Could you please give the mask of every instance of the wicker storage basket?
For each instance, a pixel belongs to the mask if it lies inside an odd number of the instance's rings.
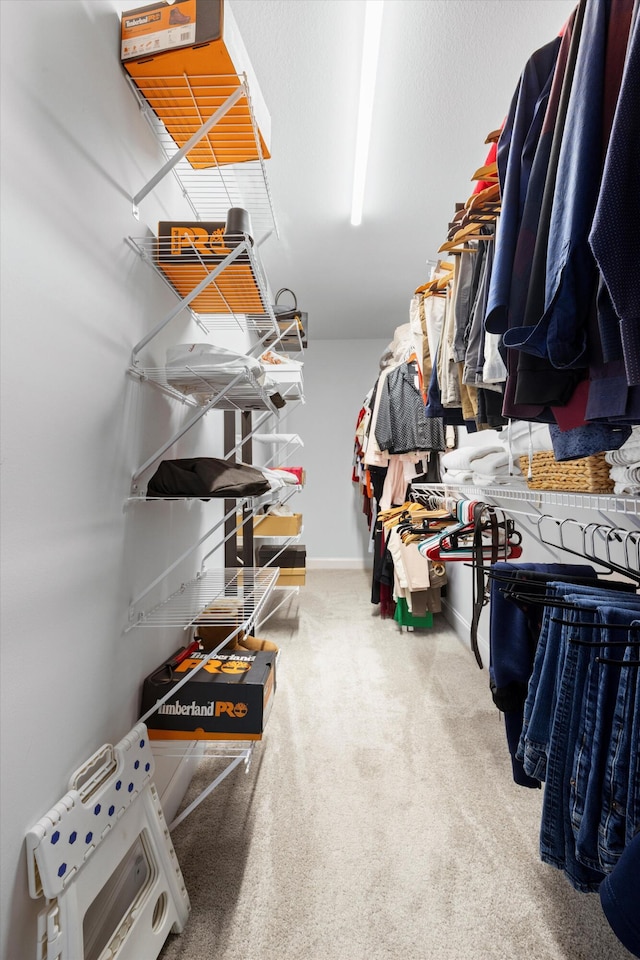
[[[609,476],[610,466],[606,461],[603,453],[579,459],[574,459],[561,462],[556,461],[553,452],[538,452],[533,454],[531,468],[533,478],[525,480],[530,489],[595,493],[608,493],[614,490],[614,482]],[[526,479],[529,471],[529,457],[523,456],[519,458],[520,469]]]

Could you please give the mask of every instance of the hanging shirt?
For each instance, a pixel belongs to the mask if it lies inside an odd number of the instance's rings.
[[[379,390],[380,400],[375,427],[375,437],[380,449],[393,454],[432,450],[444,451],[445,447],[443,421],[439,418],[426,419],[424,402],[419,382],[418,365],[414,360],[391,370]]]

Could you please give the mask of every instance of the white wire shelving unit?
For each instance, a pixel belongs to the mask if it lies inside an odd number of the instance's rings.
[[[134,347],[132,359],[134,364],[138,354],[167,324],[188,307],[197,325],[207,334],[229,330],[255,333],[261,341],[280,336],[265,274],[256,248],[248,234],[227,235],[218,243],[194,232],[197,228],[183,227],[181,237],[147,235],[143,237],[127,237],[127,243],[160,277],[175,292],[179,303]]]
[[[303,353],[303,334],[297,322],[277,320],[273,300],[258,254],[258,247],[278,230],[265,163],[266,150],[258,125],[246,73],[221,76],[129,77],[130,88],[164,156],[163,166],[132,196],[133,215],[140,220],[140,204],[169,173],[175,178],[195,220],[204,227],[185,231],[176,247],[152,234],[142,238],[128,237],[126,242],[178,297],[175,305],[133,349],[129,374],[194,409],[184,425],[134,473],[129,502],[182,499],[192,503],[195,498],[146,498],[141,480],[146,471],[209,410],[218,409],[225,414],[225,459],[241,453],[271,417],[279,415],[271,393],[246,370],[225,384],[195,368],[187,372],[197,378],[193,393],[190,383],[177,382],[165,369],[140,363],[141,350],[187,308],[196,324],[209,338],[226,331],[249,332],[256,341],[249,353],[256,356],[268,347],[284,353]],[[234,541],[261,507],[286,503],[302,486],[293,484],[258,497],[225,499],[224,515],[131,602],[126,632],[135,628],[178,627],[186,631],[202,622],[226,627],[227,639],[201,661],[202,666],[242,630],[247,632],[273,614],[269,598],[274,597],[280,568],[240,566],[208,571],[205,563],[219,547]],[[241,762],[248,769],[255,742],[198,742],[198,756],[224,761],[224,769],[170,825],[173,830]],[[224,535],[201,560],[199,572],[162,601],[143,608],[173,571],[224,524]],[[250,212],[252,237],[248,233],[230,236],[218,229],[234,206]],[[286,412],[305,400],[301,374],[299,383],[282,385],[277,392],[286,400]],[[227,427],[236,412],[257,414],[251,427],[243,415],[241,439],[227,443]],[[154,741],[155,754],[177,756],[194,745],[190,742]],[[303,444],[298,436],[283,443],[285,447]],[[147,717],[161,705],[162,699],[148,712]],[[256,105],[262,101],[256,85]],[[175,693],[179,682],[164,699]]]
[[[140,616],[135,626],[153,627],[181,625],[185,628],[199,624],[222,626],[228,629],[228,636],[177,683],[171,685],[170,689],[140,718],[144,722],[164,703],[171,698],[231,640],[242,631],[248,633],[257,624],[273,590],[279,573],[277,568],[233,568],[201,572],[197,577],[185,584],[165,601]],[[256,740],[222,741],[197,740],[194,730],[194,740],[182,741],[153,740],[153,755],[182,758],[193,750],[193,743],[197,744],[197,759],[208,758],[224,761],[224,767],[188,806],[169,825],[170,831],[176,828],[241,762],[248,771]]]
[[[498,485],[477,487],[470,484],[438,483],[413,484],[412,488],[417,494],[427,495],[431,493],[440,496],[482,500],[488,499],[527,504],[540,511],[549,507],[560,507],[564,509],[594,511],[607,515],[618,514],[633,518],[640,518],[640,498],[610,494],[591,494],[576,492],[552,491],[542,491]]]
[[[168,597],[147,610],[135,610],[135,601],[129,617],[134,619],[127,629],[177,627],[186,630],[197,624],[223,626],[228,626],[230,634],[239,628],[248,632],[266,601],[268,595],[275,585],[279,572],[279,568],[225,568],[221,570],[202,570],[190,580],[184,583]]]
[[[246,74],[191,77],[184,75],[174,76],[128,78],[132,92],[165,157],[165,164],[132,198],[134,215],[139,216],[139,204],[167,174],[172,173],[197,220],[208,221],[224,220],[229,207],[240,207],[250,210],[254,229],[265,235],[279,233],[266,169],[262,139],[257,125]]]
[[[180,812],[169,825],[168,829],[172,831],[190,815],[197,806],[211,794],[234,769],[244,762],[246,774],[249,770],[251,761],[257,741],[253,740],[239,741],[208,741],[202,740],[197,742],[197,759],[219,760],[225,764],[221,770],[187,807]],[[164,741],[155,739],[150,742],[154,757],[186,758],[193,749],[193,741]]]
[[[195,408],[214,407],[219,410],[262,411],[267,410],[277,415],[277,409],[272,398],[279,390],[259,382],[249,368],[227,375],[193,367],[187,366],[178,370],[169,370],[165,367],[139,367],[131,368],[131,374],[141,380],[147,380],[171,397]]]

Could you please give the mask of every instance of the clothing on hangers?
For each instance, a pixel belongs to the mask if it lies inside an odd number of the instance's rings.
[[[631,759],[639,746],[633,739],[637,669],[623,665],[633,659],[631,639],[628,646],[607,646],[611,642],[610,629],[616,623],[629,627],[640,619],[640,598],[599,587],[574,585],[551,581],[546,590],[563,603],[561,607],[546,606],[523,714],[522,732],[516,754],[528,775],[545,783],[541,831],[541,858],[562,870],[577,890],[594,890],[617,861],[630,838],[640,827],[634,813],[639,809],[640,782],[633,771]],[[607,650],[607,658],[621,661],[616,665],[598,663],[597,651]],[[627,810],[632,812],[632,820],[627,823]]]

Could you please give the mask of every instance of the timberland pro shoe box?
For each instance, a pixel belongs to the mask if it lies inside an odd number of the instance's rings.
[[[255,537],[282,537],[295,536],[299,534],[302,528],[302,514],[295,513],[287,516],[279,516],[268,514],[255,516],[253,521]]]
[[[186,157],[195,169],[249,161],[270,157],[271,120],[241,35],[229,5],[220,0],[178,0],[174,3],[158,2],[124,11],[121,21],[121,60],[125,69],[177,144],[181,148],[239,85],[242,75],[246,75],[251,105],[244,94],[221,118],[189,153]]]
[[[242,241],[243,235],[225,236],[225,223],[217,221],[184,221],[159,221],[155,257],[157,264],[180,296],[185,297],[220,263],[232,252],[233,247]],[[223,270],[214,283],[210,283],[190,304],[190,308],[201,313],[226,315],[231,310],[238,313],[260,315],[265,313],[265,307],[247,254],[243,251]]]
[[[144,680],[141,710],[143,714],[149,709],[186,675],[193,674],[184,685],[146,720],[150,740],[261,740],[270,712],[275,692],[275,668],[276,654],[272,652],[235,652],[219,653],[194,674],[193,672],[207,654],[196,653],[172,668],[161,667]]]

